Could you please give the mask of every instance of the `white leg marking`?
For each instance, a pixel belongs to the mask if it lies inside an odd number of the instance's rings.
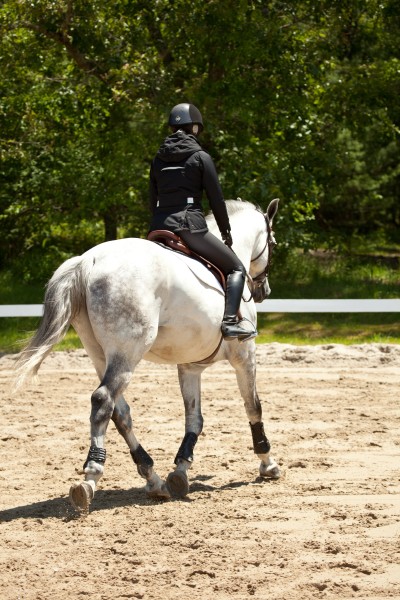
[[[268,454],[263,455],[258,455],[261,460],[259,470],[260,476],[269,478],[276,479],[280,478],[281,473],[278,465],[274,459]]]

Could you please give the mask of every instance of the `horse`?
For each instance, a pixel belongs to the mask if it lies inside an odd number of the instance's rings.
[[[251,431],[254,451],[260,460],[259,473],[262,477],[276,479],[280,476],[279,466],[270,454],[270,445],[264,430],[261,405],[256,388],[256,348],[254,339],[223,341],[220,328],[224,309],[224,291],[207,268],[193,259],[182,260],[182,256],[161,244],[141,238],[126,238],[99,244],[81,255],[70,258],[58,267],[46,286],[43,315],[37,331],[19,355],[16,362],[16,388],[37,374],[41,364],[54,345],[64,337],[70,325],[74,328],[94,366],[100,383],[91,396],[90,431],[91,442],[87,457],[80,474],[85,479],[72,485],[69,494],[70,502],[77,511],[88,512],[103,472],[106,459],[105,436],[111,419],[127,444],[139,475],[146,480],[144,490],[148,497],[159,499],[184,498],[189,492],[188,471],[193,464],[195,444],[203,428],[200,388],[202,371],[216,361],[227,360],[234,369]],[[185,410],[185,434],[175,458],[175,466],[164,481],[156,472],[153,460],[135,436],[129,407],[123,395],[133,375],[135,368],[142,359],[156,363],[177,365],[178,377]],[[265,213],[251,202],[239,200],[226,200],[232,231],[233,249],[246,267],[249,287],[244,290],[240,311],[242,317],[256,324],[257,315],[255,303],[263,301],[270,293],[268,271],[272,249],[275,243],[272,227],[280,199],[272,199]],[[208,229],[219,237],[218,228],[212,215],[207,215]],[[187,265],[188,260],[196,266],[196,270]]]

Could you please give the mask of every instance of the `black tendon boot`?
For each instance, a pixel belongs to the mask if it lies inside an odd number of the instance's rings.
[[[241,271],[234,271],[227,276],[226,286],[225,309],[221,329],[222,335],[225,340],[232,340],[237,338],[241,341],[247,340],[256,336],[257,332],[251,322],[243,319],[239,320],[237,315],[239,308],[242,296],[245,278]]]

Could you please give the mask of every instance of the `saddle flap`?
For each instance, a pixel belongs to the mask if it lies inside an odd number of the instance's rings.
[[[189,257],[199,261],[210,270],[219,282],[225,291],[226,285],[226,280],[222,271],[215,265],[189,248],[181,238],[176,234],[168,230],[155,230],[148,233],[147,240],[160,243],[173,250],[181,252]]]

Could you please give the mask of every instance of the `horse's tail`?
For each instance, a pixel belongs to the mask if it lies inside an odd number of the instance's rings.
[[[83,271],[82,257],[78,256],[65,261],[55,272],[47,285],[44,301],[44,309],[43,316],[38,329],[29,342],[19,355],[15,367],[16,371],[15,388],[21,387],[25,380],[35,376],[39,369],[41,364],[52,348],[57,343],[64,337],[72,320],[79,312],[85,301],[85,292],[86,288]]]

